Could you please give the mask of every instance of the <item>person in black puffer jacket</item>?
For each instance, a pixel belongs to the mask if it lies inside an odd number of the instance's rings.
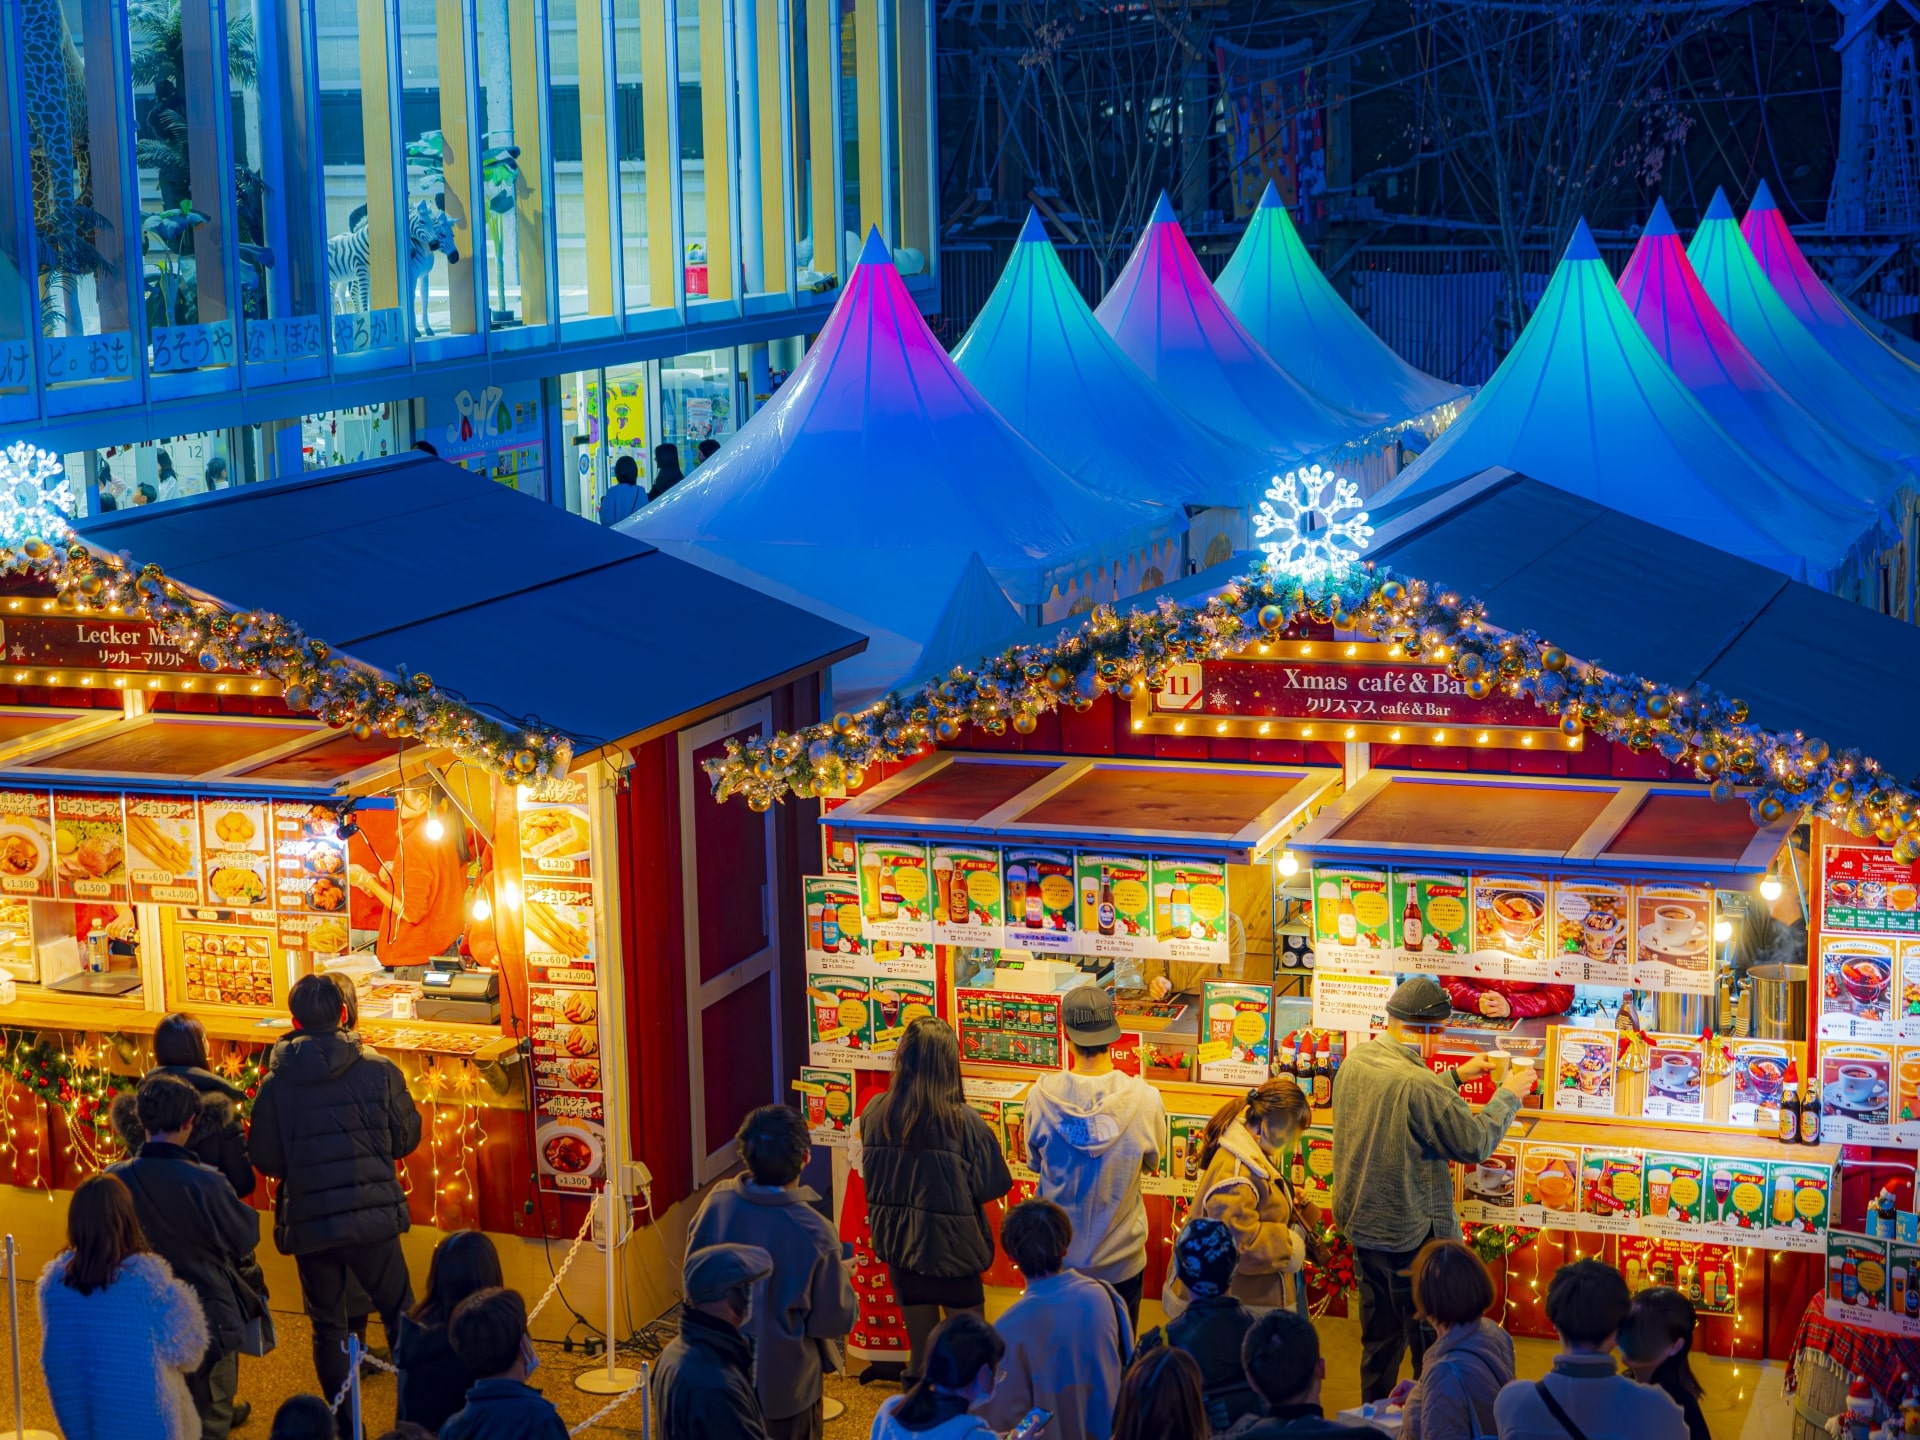
[[[1143,1335],[1138,1348],[1142,1353],[1166,1344],[1192,1355],[1200,1370],[1206,1415],[1213,1434],[1227,1431],[1243,1418],[1263,1415],[1265,1405],[1248,1380],[1242,1357],[1243,1342],[1257,1317],[1231,1290],[1237,1259],[1237,1245],[1231,1229],[1220,1220],[1198,1216],[1188,1222],[1174,1242],[1174,1268],[1190,1298],[1186,1309],[1174,1320]]]
[[[205,1028],[195,1016],[172,1012],[158,1021],[153,1039],[154,1065],[147,1075],[172,1074],[189,1082],[201,1096],[201,1108],[186,1146],[200,1162],[222,1172],[240,1199],[252,1195],[257,1182],[240,1113],[244,1092],[210,1070]],[[137,1155],[146,1138],[136,1113],[134,1093],[126,1091],[115,1098],[110,1112],[114,1128],[130,1156]]]
[[[396,1163],[419,1146],[421,1118],[397,1066],[361,1048],[357,1035],[339,1029],[346,1009],[332,979],[312,974],[295,983],[288,1002],[297,1033],[276,1049],[273,1070],[262,1082],[252,1116],[252,1157],[260,1172],[279,1179],[273,1235],[279,1252],[295,1257],[312,1334],[321,1394],[332,1397],[346,1377],[347,1276],[357,1277],[381,1315],[388,1335],[397,1335],[400,1314],[412,1304],[412,1291],[399,1238],[410,1226],[407,1200],[396,1173]]]
[[[908,1383],[917,1379],[926,1341],[944,1311],[984,1314],[982,1274],[994,1260],[994,1239],[983,1206],[1008,1194],[1013,1182],[994,1132],[965,1101],[961,1083],[959,1047],[951,1025],[926,1015],[910,1023],[899,1045],[887,1091],[873,1100],[859,1120],[860,1161],[875,1255],[887,1264],[910,1339]]]

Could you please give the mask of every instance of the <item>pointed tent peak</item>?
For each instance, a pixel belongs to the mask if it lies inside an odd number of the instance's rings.
[[[1653,208],[1643,228],[1643,235],[1652,238],[1659,238],[1678,234],[1677,229],[1662,198],[1657,198]]]
[[[1031,207],[1016,241],[1021,244],[1042,244],[1049,243],[1049,238],[1037,207]]]
[[[1178,223],[1166,191],[1162,189],[1149,220],[1149,225],[1171,224]]]
[[[1762,178],[1749,207],[1749,212],[1760,211],[1772,211],[1778,208],[1766,181]]]
[[[1284,210],[1285,206],[1273,182],[1270,178],[1266,183],[1265,188],[1256,208],[1262,210],[1275,209]]]
[[[1578,221],[1563,256],[1563,261],[1596,261],[1601,258],[1597,245],[1585,220],[1581,217]]]
[[[1702,224],[1718,221],[1730,221],[1735,219],[1734,212],[1723,187],[1718,187],[1702,219]]]
[[[892,256],[877,227],[872,226],[856,261],[857,265],[876,264],[892,264]]]

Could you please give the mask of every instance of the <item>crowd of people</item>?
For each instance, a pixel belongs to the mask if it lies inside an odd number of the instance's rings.
[[[1372,1435],[1323,1414],[1325,1368],[1301,1273],[1321,1245],[1322,1217],[1292,1186],[1282,1159],[1310,1122],[1310,1102],[1292,1077],[1276,1077],[1221,1106],[1200,1137],[1197,1196],[1173,1248],[1163,1326],[1139,1333],[1148,1233],[1141,1179],[1158,1168],[1165,1119],[1156,1090],[1111,1063],[1119,1031],[1108,993],[1088,986],[1062,1003],[1074,1067],[1038,1080],[1028,1095],[1029,1147],[1039,1193],[1008,1208],[996,1236],[986,1210],[1013,1188],[996,1136],[964,1098],[955,1031],[931,1015],[906,1027],[888,1087],[857,1120],[850,1157],[864,1179],[873,1254],[887,1266],[909,1338],[901,1391],[881,1404],[872,1440],[1185,1440]],[[420,1119],[396,1066],[360,1046],[352,990],[320,975],[292,987],[293,1032],[276,1047],[246,1128],[232,1087],[208,1070],[204,1030],[189,1015],[166,1016],[155,1037],[155,1068],[114,1109],[130,1157],[78,1186],[68,1214],[68,1246],[41,1275],[42,1364],[66,1440],[222,1440],[247,1414],[236,1394],[240,1354],[263,1354],[276,1342],[257,1250],[256,1171],[278,1179],[272,1239],[297,1267],[321,1396],[295,1396],[275,1414],[269,1440],[361,1440],[328,1400],[345,1392],[348,1335],[380,1313],[398,1373],[397,1440],[559,1440],[567,1431],[553,1404],[528,1382],[538,1365],[523,1297],[503,1285],[499,1254],[479,1231],[443,1238],[416,1303],[400,1241],[409,1219],[395,1166],[420,1143]],[[1533,1077],[1514,1072],[1479,1111],[1419,1059],[1449,1003],[1431,979],[1415,978],[1393,992],[1387,1033],[1357,1048],[1336,1082],[1335,1218],[1354,1242],[1360,1291],[1363,1397],[1400,1407],[1406,1440],[1708,1440],[1688,1359],[1695,1315],[1671,1288],[1631,1295],[1619,1271],[1589,1259],[1556,1270],[1544,1304],[1563,1346],[1544,1380],[1520,1381],[1487,1266],[1459,1240],[1446,1164],[1481,1159],[1499,1143]],[[821,1440],[825,1375],[842,1367],[840,1344],[860,1316],[843,1245],[803,1179],[812,1139],[799,1110],[769,1105],[749,1114],[736,1135],[742,1171],[707,1194],[689,1230],[678,1331],[653,1370],[654,1433],[661,1440]],[[1023,1294],[990,1325],[983,1279],[999,1247],[1024,1278]],[[1410,1350],[1415,1379],[1397,1380]]]

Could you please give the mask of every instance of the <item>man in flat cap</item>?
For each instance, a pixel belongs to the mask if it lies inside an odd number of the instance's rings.
[[[684,1308],[678,1337],[662,1353],[652,1381],[658,1440],[765,1440],[767,1435],[752,1373],[752,1348],[742,1331],[751,1313],[754,1284],[772,1273],[773,1261],[765,1248],[724,1242],[689,1253],[683,1271]]]
[[[1354,1249],[1362,1322],[1361,1400],[1383,1400],[1395,1387],[1402,1358],[1411,1347],[1416,1378],[1420,1371],[1428,1337],[1414,1310],[1409,1272],[1414,1256],[1430,1238],[1459,1238],[1449,1163],[1479,1164],[1498,1147],[1537,1080],[1533,1069],[1514,1067],[1478,1113],[1459,1095],[1459,1083],[1495,1069],[1494,1062],[1478,1055],[1443,1076],[1428,1068],[1424,1058],[1452,1012],[1448,994],[1429,976],[1413,976],[1398,985],[1387,1000],[1387,1032],[1357,1047],[1338,1073],[1332,1096],[1334,1132],[1333,1218]]]

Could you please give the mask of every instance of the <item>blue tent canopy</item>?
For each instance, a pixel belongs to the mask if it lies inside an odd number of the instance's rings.
[[[1274,471],[1270,455],[1213,431],[1180,409],[1148,379],[1100,324],[1059,261],[1036,212],[1031,212],[988,303],[953,354],[954,363],[999,413],[1054,461],[1083,482],[1107,493],[1163,502],[1233,505],[1250,486],[1266,483]]]
[[[1589,232],[1582,221],[1523,334],[1463,417],[1375,499],[1375,510],[1412,497],[1428,495],[1492,467],[1508,467],[1616,510],[1701,539],[1775,569],[1829,587],[1877,516],[1864,508],[1814,502],[1800,495],[1718,426],[1657,354],[1620,296]]]

